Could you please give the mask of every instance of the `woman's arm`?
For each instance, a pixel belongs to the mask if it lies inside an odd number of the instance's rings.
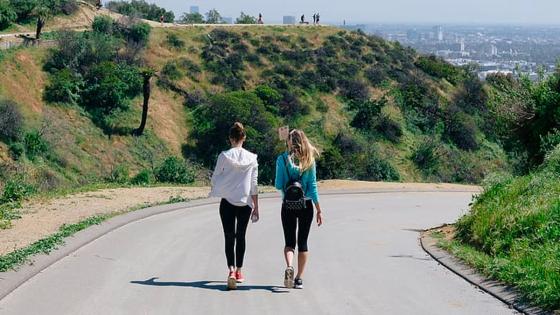
[[[309,196],[308,197],[312,198],[314,204],[317,211],[316,218],[316,219],[318,226],[321,226],[323,222],[322,213],[321,207],[320,207],[318,190],[316,174],[316,165],[314,164],[310,170],[308,186],[308,192]]]
[[[256,218],[255,222],[259,219],[259,215],[258,190],[258,165],[257,165],[253,168],[251,176],[251,196],[253,203],[253,214]]]
[[[283,191],[285,187],[284,170],[284,162],[283,158],[283,154],[277,158],[276,165],[275,187],[275,188],[282,191]]]
[[[322,213],[321,208],[319,203],[316,203],[315,206],[317,210],[316,217],[316,219],[318,226],[321,226],[323,222]]]
[[[211,181],[211,185],[214,186],[216,179],[217,181],[217,176],[218,176],[223,172],[223,168],[224,160],[223,154],[220,154],[218,157],[214,171],[212,174]]]

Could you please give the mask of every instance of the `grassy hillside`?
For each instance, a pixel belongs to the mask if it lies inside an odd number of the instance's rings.
[[[518,287],[527,299],[550,310],[560,310],[560,159],[560,146],[549,153],[544,164],[532,174],[515,178],[508,176],[489,180],[484,192],[475,202],[471,212],[457,223],[457,240],[447,245],[453,252],[489,275]]]
[[[17,177],[39,191],[103,181],[120,176],[131,177],[142,170],[152,172],[168,156],[181,156],[188,160],[191,168],[198,169],[199,179],[204,179],[218,152],[227,147],[224,131],[232,120],[240,119],[251,129],[248,147],[261,155],[262,182],[272,181],[273,156],[283,148],[275,136],[275,128],[285,124],[304,129],[323,152],[318,168],[321,178],[351,178],[373,180],[466,182],[477,183],[489,172],[506,169],[505,155],[486,130],[490,121],[484,108],[486,91],[470,71],[453,67],[437,59],[421,56],[412,50],[379,38],[329,27],[247,27],[228,28],[197,27],[153,29],[139,63],[156,71],[152,86],[148,124],[144,135],[138,138],[116,130],[133,130],[140,122],[142,97],[138,95],[131,100],[130,107],[112,113],[107,118],[114,131],[101,128],[95,120],[90,107],[86,107],[80,102],[45,102],[45,89],[56,79],[46,65],[54,54],[47,48],[33,47],[8,50],[0,52],[0,98],[14,102],[23,119],[21,140],[1,140],[0,145],[1,176],[3,185],[11,178]],[[33,154],[33,144],[45,153]],[[13,150],[25,152],[29,149],[31,154],[15,155]]]

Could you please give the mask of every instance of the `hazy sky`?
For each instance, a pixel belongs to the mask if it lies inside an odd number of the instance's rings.
[[[146,0],[173,10],[178,17],[182,12],[188,11],[191,5],[198,5],[202,14],[212,8],[216,8],[224,16],[238,17],[240,10],[256,16],[261,11],[266,21],[272,22],[281,21],[283,15],[292,15],[299,16],[304,12],[309,19],[314,12],[320,12],[322,21],[338,23],[345,19],[349,23],[377,22],[442,23],[504,23],[527,24],[560,24],[560,0],[372,0],[368,1],[360,0],[327,1],[322,0],[205,0]]]

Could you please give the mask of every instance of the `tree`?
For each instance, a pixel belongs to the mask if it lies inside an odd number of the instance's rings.
[[[7,28],[9,25],[17,19],[17,15],[16,13],[10,5],[10,3],[6,0],[0,0],[0,30]]]
[[[206,23],[211,24],[221,24],[223,23],[223,19],[220,14],[216,9],[213,9],[206,13]]]
[[[33,10],[31,14],[37,18],[36,27],[36,39],[40,39],[41,32],[46,23],[46,21],[50,19],[54,15],[54,11],[55,1],[53,0],[42,0],[37,3],[37,6]]]
[[[151,91],[151,87],[150,80],[154,74],[154,70],[149,68],[145,68],[140,71],[143,79],[143,106],[142,119],[139,128],[134,131],[134,135],[139,136],[143,134],[145,127],[147,119],[148,112],[149,106],[149,102]]]
[[[245,14],[244,12],[241,12],[240,16],[236,19],[236,24],[256,24],[257,22],[257,18],[253,16]]]
[[[203,24],[204,22],[204,16],[199,13],[184,13],[181,18],[181,22],[185,24]]]

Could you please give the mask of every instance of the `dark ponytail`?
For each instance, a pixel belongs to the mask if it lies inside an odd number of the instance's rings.
[[[242,123],[238,122],[235,122],[232,126],[229,131],[229,139],[234,143],[238,143],[242,140],[244,140],[246,136],[246,132],[244,127]]]

